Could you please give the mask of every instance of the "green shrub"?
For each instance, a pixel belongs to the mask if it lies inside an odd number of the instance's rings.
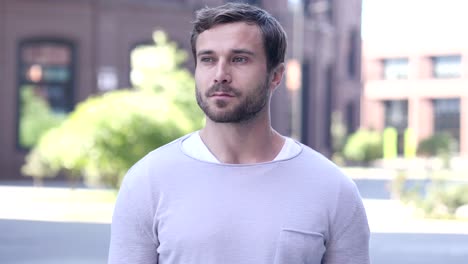
[[[416,135],[414,129],[410,128],[408,128],[405,130],[404,137],[404,157],[408,159],[413,158],[415,158],[417,150],[417,142]]]
[[[117,188],[123,176],[132,165],[150,151],[183,135],[200,128],[203,120],[203,115],[194,98],[194,80],[187,70],[180,68],[182,53],[176,49],[174,43],[169,43],[162,32],[156,32],[155,37],[156,45],[135,51],[138,58],[133,60],[133,67],[141,78],[133,90],[119,90],[92,97],[81,103],[75,109],[61,125],[48,131],[39,141],[37,145],[28,155],[22,170],[24,174],[39,178],[50,177],[62,173],[73,179],[83,177],[89,183],[104,184]],[[161,54],[161,50],[165,52],[165,57],[154,58],[155,55]],[[157,67],[152,64],[152,60],[158,60]]]
[[[348,160],[362,163],[366,165],[371,161],[382,158],[382,137],[380,133],[375,131],[361,129],[349,136],[349,137],[345,145],[343,153],[345,158]]]
[[[22,147],[29,148],[35,146],[42,135],[48,130],[59,125],[65,119],[66,115],[59,113],[54,113],[51,109],[46,100],[34,94],[33,87],[29,86],[20,87],[21,102],[21,106],[19,126],[19,143]]]
[[[40,177],[46,177],[57,173],[62,170],[72,177],[84,176],[89,183],[105,183],[114,187],[118,186],[123,175],[136,161],[152,150],[197,128],[193,122],[173,103],[165,100],[156,94],[151,92],[122,90],[105,94],[99,97],[91,98],[80,104],[70,116],[60,127],[53,129],[42,138],[37,146],[28,156],[23,172],[29,175]]]
[[[419,143],[418,148],[418,154],[426,156],[437,156],[444,155],[451,152],[454,144],[454,139],[450,134],[446,133],[441,133],[439,134],[435,134],[430,137],[423,140]]]
[[[414,206],[419,209],[425,217],[432,218],[438,218],[451,219],[455,218],[455,211],[461,206],[468,204],[468,183],[458,183],[454,181],[444,180],[427,180],[414,183],[410,187],[408,184],[406,173],[397,175],[392,181],[392,192],[394,198],[398,198],[403,202]]]
[[[436,182],[427,188],[426,198],[421,201],[421,206],[427,216],[437,218],[453,218],[457,208],[463,205],[468,204],[468,184],[460,184]]]
[[[398,153],[398,133],[396,129],[392,127],[386,127],[383,133],[383,158],[386,159],[392,159],[397,157]]]

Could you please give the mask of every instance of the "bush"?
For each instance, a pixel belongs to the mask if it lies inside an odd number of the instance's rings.
[[[453,216],[457,208],[463,205],[468,204],[468,185],[464,184],[465,185],[437,183],[428,188],[427,198],[423,200],[423,207],[426,213],[433,216],[438,217],[445,216],[441,215],[440,208],[444,208],[444,210],[449,216]]]
[[[145,77],[135,84],[135,90],[119,90],[92,97],[81,103],[77,107],[59,127],[49,130],[39,141],[37,145],[26,157],[26,163],[22,169],[24,174],[39,178],[54,176],[61,172],[73,179],[83,177],[88,183],[97,184],[104,184],[117,188],[120,184],[122,177],[131,166],[149,152],[154,149],[201,127],[203,119],[203,115],[196,103],[194,93],[194,80],[188,71],[180,68],[182,53],[176,49],[174,44],[168,42],[163,33],[159,32],[154,34],[157,45],[136,51],[139,58],[133,60],[135,72]],[[155,58],[151,55],[160,54],[161,49],[166,52],[164,58]],[[150,61],[155,60],[159,61],[155,67],[143,58]]]
[[[439,134],[435,134],[432,136],[421,141],[418,146],[418,154],[426,156],[439,156],[448,154],[452,151],[454,143],[455,143],[453,138],[450,134],[446,133],[441,133]]]
[[[29,148],[35,146],[42,135],[51,128],[58,126],[66,118],[65,114],[59,113],[54,113],[51,109],[46,100],[34,94],[33,87],[30,86],[20,87],[21,103],[21,107],[19,129],[19,143],[22,147]]]
[[[402,171],[401,173],[394,178],[391,185],[393,197],[399,199],[403,202],[415,206],[421,212],[423,216],[431,218],[447,218],[445,219],[455,218],[456,210],[462,206],[468,205],[468,184],[447,180],[429,180],[429,179],[417,181],[409,182],[406,176],[407,172]]]
[[[454,218],[455,210],[461,206],[468,204],[468,185],[464,184],[458,184],[450,183],[452,184],[437,182],[428,187],[425,199],[421,199],[420,206],[423,210],[426,216],[436,218]]]
[[[109,93],[102,96],[89,99],[81,104],[60,127],[53,129],[42,138],[36,148],[28,155],[26,164],[23,169],[23,173],[34,176],[45,177],[53,175],[63,170],[71,177],[78,177],[83,175],[89,183],[105,183],[114,187],[118,186],[123,175],[136,161],[152,150],[197,128],[192,121],[174,104],[165,100],[154,93],[148,92],[123,90]]]
[[[343,153],[345,158],[348,160],[362,163],[367,166],[371,161],[382,158],[382,137],[380,133],[375,131],[361,129],[349,136],[349,137],[345,145]]]

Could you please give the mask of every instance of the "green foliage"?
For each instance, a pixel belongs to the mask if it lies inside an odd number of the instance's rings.
[[[138,84],[134,90],[119,90],[92,97],[79,104],[62,125],[49,131],[40,140],[37,146],[27,157],[27,163],[22,167],[25,174],[37,177],[53,176],[61,172],[72,178],[84,177],[88,183],[105,184],[114,187],[118,187],[123,176],[132,165],[150,151],[175,139],[185,134],[201,127],[203,116],[197,105],[193,95],[194,81],[189,73],[177,67],[182,61],[176,60],[177,54],[172,56],[158,57],[160,65],[168,65],[149,68],[143,66],[152,64],[142,59],[136,60],[134,68],[143,72],[146,81]],[[148,52],[147,60],[153,60],[152,53],[173,52],[177,51],[171,43],[160,41],[148,51],[149,47],[138,51],[143,53]],[[159,71],[164,71],[164,79]],[[161,77],[152,79],[155,75]],[[188,95],[192,97],[190,101]]]
[[[422,202],[421,206],[426,214],[427,215],[433,217],[447,217],[453,216],[457,208],[463,205],[468,204],[468,184],[451,184],[436,182],[428,188],[426,198]]]
[[[419,143],[418,150],[418,154],[426,156],[436,156],[445,155],[451,152],[454,144],[454,139],[450,134],[446,133],[441,133],[439,134],[435,134],[430,137],[423,140]]]
[[[404,154],[405,158],[413,158],[416,156],[417,148],[417,142],[416,135],[413,129],[409,128],[407,129],[406,130],[404,136]]]
[[[332,113],[331,122],[332,147],[333,149],[332,160],[336,163],[340,165],[344,165],[343,154],[342,154],[344,146],[346,142],[346,136],[347,132],[346,127],[343,121],[342,113],[339,111],[335,111]]]
[[[451,180],[431,180],[427,179],[418,181],[413,180],[412,186],[408,184],[407,172],[402,171],[391,181],[392,193],[393,197],[399,199],[403,202],[414,206],[419,209],[423,216],[430,218],[455,218],[455,213],[458,207],[468,204],[468,183],[458,182]]]
[[[398,133],[396,129],[392,127],[386,127],[383,133],[383,158],[386,159],[392,159],[397,157],[398,152],[397,147],[398,149]]]
[[[47,102],[40,97],[34,94],[33,87],[28,86],[20,87],[21,105],[19,129],[19,142],[22,147],[30,148],[36,145],[40,137],[48,130],[59,125],[65,118],[65,114],[57,113],[52,112]]]
[[[167,98],[180,106],[191,119],[201,125],[203,121],[203,114],[196,102],[195,97],[195,83],[191,73],[187,69],[180,67],[186,60],[188,56],[186,51],[178,49],[175,43],[169,41],[167,35],[161,31],[156,31],[153,35],[153,39],[156,45],[146,45],[140,46],[134,49],[131,54],[131,66],[132,64],[131,77],[132,85],[139,90],[150,90],[156,92],[162,97]]]
[[[349,137],[345,145],[343,153],[346,159],[352,161],[361,162],[367,165],[371,161],[375,160],[382,157],[382,138],[379,132],[362,129],[360,129]]]

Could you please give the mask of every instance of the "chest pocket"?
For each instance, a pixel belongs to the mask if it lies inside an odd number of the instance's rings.
[[[320,264],[325,251],[324,238],[322,234],[313,232],[306,232],[287,229],[283,229],[280,234],[276,250],[275,259],[274,264]]]

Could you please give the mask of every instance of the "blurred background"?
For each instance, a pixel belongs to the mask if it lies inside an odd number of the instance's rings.
[[[213,6],[229,2],[245,2],[262,7],[275,16],[285,28],[289,39],[285,80],[272,98],[272,122],[275,129],[308,145],[334,161],[355,181],[364,200],[372,233],[371,244],[372,263],[465,263],[468,258],[468,36],[465,28],[468,23],[468,2],[464,0],[266,0],[249,1],[189,0],[0,0],[0,263],[106,263],[112,209],[121,179],[130,166],[150,151],[185,134],[203,127],[204,118],[195,101],[193,73],[194,67],[189,40],[194,11],[207,5]]]

